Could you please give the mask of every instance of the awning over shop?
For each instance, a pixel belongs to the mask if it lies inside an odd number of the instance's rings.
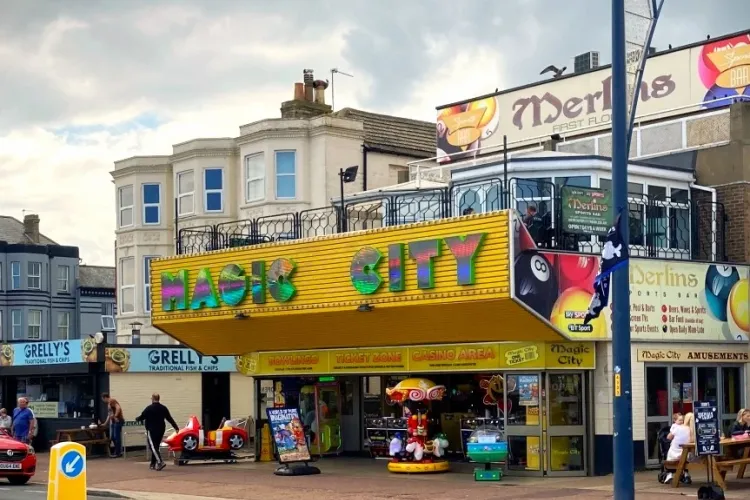
[[[273,243],[194,255],[161,259],[152,263],[152,324],[188,346],[208,355],[236,355],[257,351],[337,348],[459,342],[560,341],[565,337],[524,306],[511,299],[511,276],[510,223],[507,211],[334,235],[329,237]]]

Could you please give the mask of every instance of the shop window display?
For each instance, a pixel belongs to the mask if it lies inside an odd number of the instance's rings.
[[[93,420],[96,415],[96,400],[93,387],[93,378],[86,376],[47,376],[43,377],[18,377],[16,387],[17,397],[26,397],[29,401],[29,406],[34,411],[38,418],[89,418]]]

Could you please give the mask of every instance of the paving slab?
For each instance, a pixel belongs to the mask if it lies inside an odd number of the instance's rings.
[[[412,500],[428,498],[432,500],[505,498],[522,499],[612,499],[612,477],[576,477],[554,478],[506,477],[500,482],[475,482],[471,473],[472,465],[456,464],[453,473],[434,475],[396,475],[386,472],[386,462],[367,459],[341,458],[325,459],[316,463],[323,474],[303,477],[280,477],[272,474],[277,464],[252,462],[192,464],[180,467],[170,464],[161,472],[150,471],[143,457],[125,459],[92,459],[88,461],[87,474],[90,489],[109,491],[140,500],[194,500],[221,499],[308,500],[312,498],[323,498],[327,500]],[[680,497],[695,497],[701,478],[695,477],[696,484],[676,489],[656,483],[656,472],[636,473],[636,498],[640,500],[667,500]],[[730,478],[729,499],[750,498],[750,479],[739,481]],[[40,454],[36,482],[46,483],[48,461],[47,454]]]

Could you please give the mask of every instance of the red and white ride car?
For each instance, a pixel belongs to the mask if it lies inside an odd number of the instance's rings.
[[[231,452],[241,449],[248,441],[248,432],[243,428],[222,424],[219,429],[209,431],[203,430],[196,416],[191,416],[186,426],[163,440],[171,452],[183,452],[192,453]]]

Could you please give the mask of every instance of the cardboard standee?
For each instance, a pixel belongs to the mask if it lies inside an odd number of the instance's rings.
[[[270,428],[271,438],[275,454],[280,465],[273,473],[279,476],[299,476],[320,474],[321,470],[308,464],[314,460],[310,453],[309,435],[303,427],[297,408],[266,408]]]

